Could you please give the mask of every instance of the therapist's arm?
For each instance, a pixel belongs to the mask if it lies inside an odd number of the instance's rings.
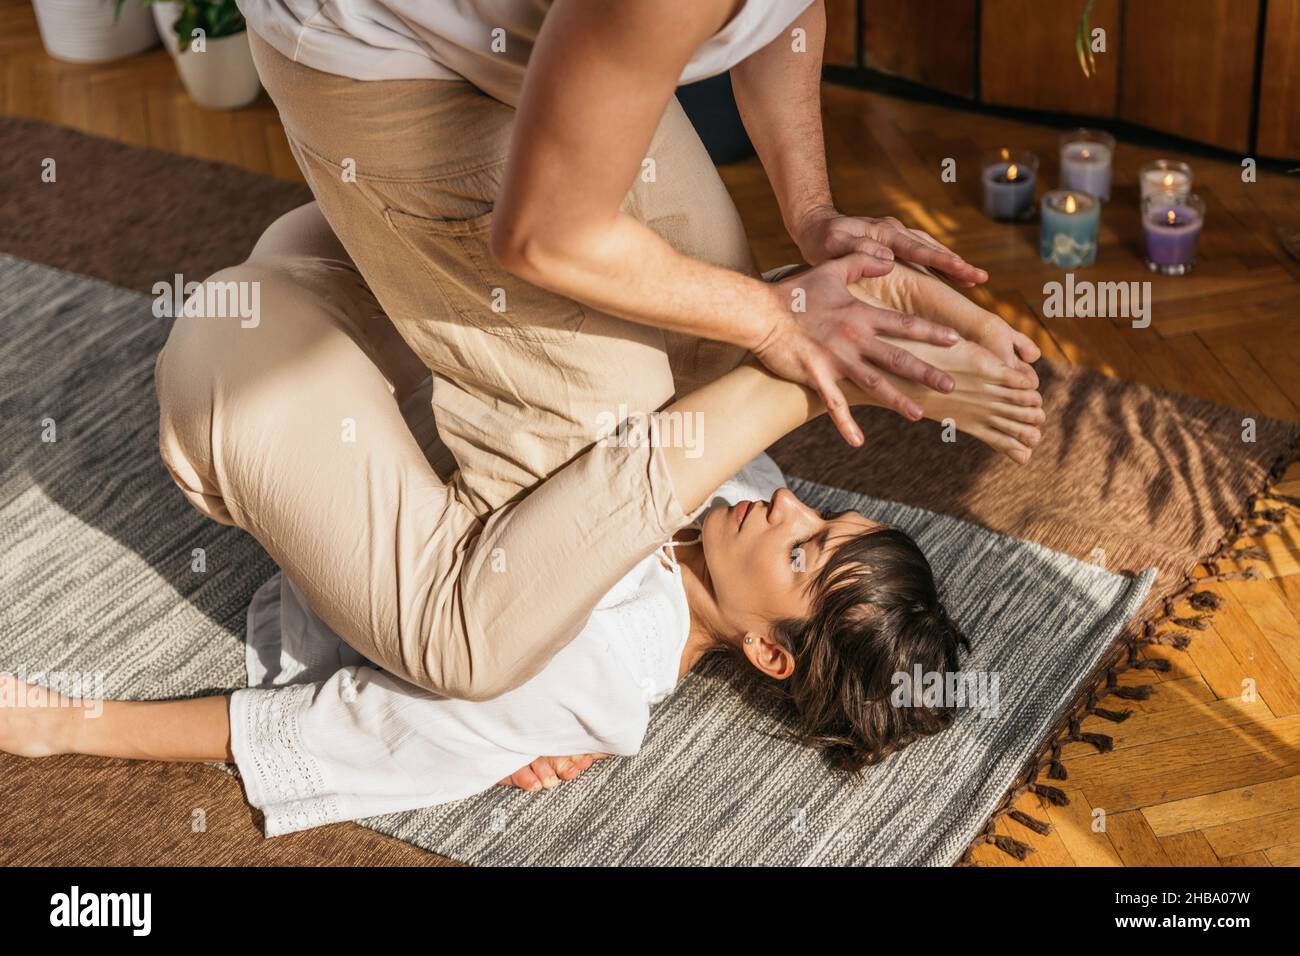
[[[987,273],[970,265],[924,231],[909,228],[895,218],[875,218],[843,215],[836,209],[828,180],[820,102],[821,73],[826,21],[823,0],[815,0],[781,35],[732,69],[732,84],[740,114],[775,192],[786,229],[807,261],[815,265],[833,257],[857,252],[888,260],[898,259],[933,268],[965,286],[987,280]],[[858,160],[869,167],[874,158],[862,155]]]
[[[741,5],[735,0],[555,0],[532,53],[514,127],[508,167],[496,205],[491,240],[492,254],[511,272],[532,283],[631,321],[736,344],[751,350],[775,374],[818,391],[844,437],[857,445],[862,439],[838,383],[850,379],[883,404],[915,420],[922,409],[889,383],[881,369],[946,391],[953,386],[947,375],[877,338],[880,334],[950,345],[957,337],[937,323],[862,303],[847,292],[848,282],[889,271],[892,264],[862,253],[836,258],[787,282],[771,284],[687,257],[619,208],[640,169],[657,125],[693,52],[722,28]]]

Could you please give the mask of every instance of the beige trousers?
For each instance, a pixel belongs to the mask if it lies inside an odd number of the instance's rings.
[[[178,317],[157,365],[163,461],[191,502],[207,515],[250,531],[299,587],[317,614],[358,651],[406,680],[453,697],[493,697],[529,679],[576,633],[597,601],[630,568],[686,522],[657,448],[592,443],[608,413],[650,411],[739,363],[741,350],[618,320],[522,282],[500,269],[486,250],[492,205],[504,167],[513,111],[464,83],[448,81],[357,82],[293,64],[253,35],[254,57],[319,204],[292,212],[269,229],[247,262],[208,279],[258,288],[258,323],[209,317]],[[754,272],[737,212],[685,116],[674,101],[651,143],[654,180],[639,180],[624,206],[680,250],[719,265]]]
[[[452,484],[457,497],[478,513],[487,513],[547,476],[595,440],[600,426],[622,406],[635,413],[656,410],[681,389],[684,393],[738,364],[744,351],[724,344],[671,333],[608,316],[519,280],[498,265],[487,250],[493,206],[504,174],[515,111],[463,81],[356,81],[297,65],[254,36],[251,41],[260,76],[280,112],[291,147],[327,220],[402,337],[435,376],[433,403],[438,432],[462,469]],[[638,177],[623,206],[681,252],[726,268],[756,274],[737,210],[680,105],[673,99],[648,150],[654,172]]]

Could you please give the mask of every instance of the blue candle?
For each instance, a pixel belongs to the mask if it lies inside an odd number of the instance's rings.
[[[1093,265],[1096,259],[1099,225],[1100,201],[1089,194],[1064,190],[1054,190],[1044,195],[1041,206],[1040,256],[1045,263],[1067,268]]]
[[[1038,161],[1036,155],[1023,151],[1012,151],[1005,148],[985,155],[982,162],[983,196],[983,208],[985,215],[996,220],[1016,220],[1026,218],[1032,214]]]
[[[1148,268],[1166,275],[1182,275],[1193,269],[1200,234],[1203,226],[1205,209],[1203,201],[1193,193],[1181,199],[1167,195],[1153,194],[1143,204],[1143,222]]]

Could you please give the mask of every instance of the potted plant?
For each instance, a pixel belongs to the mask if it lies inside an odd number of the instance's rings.
[[[260,85],[251,54],[245,21],[234,0],[139,0],[142,4],[151,6],[158,31],[176,63],[182,81],[189,95],[200,105],[210,109],[236,109],[253,101],[260,94]]]
[[[80,63],[104,62],[119,59],[145,50],[157,44],[158,33],[147,11],[139,8],[123,9],[112,0],[33,0],[39,32],[46,52],[56,59]]]

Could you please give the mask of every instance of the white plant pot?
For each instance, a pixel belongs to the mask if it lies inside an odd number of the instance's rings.
[[[165,45],[175,60],[179,74],[188,93],[199,105],[209,109],[226,110],[242,107],[256,99],[261,89],[246,32],[216,39],[206,38],[204,52],[190,50],[180,52],[174,25],[181,12],[178,3],[156,3],[151,5],[158,31]]]
[[[148,8],[152,13],[157,31],[160,36],[165,47],[174,58],[179,54],[179,42],[174,31],[173,27],[181,12],[180,4],[171,2],[152,3]]]
[[[118,17],[114,0],[32,0],[43,45],[48,55],[61,60],[80,63],[108,62],[139,53],[156,45],[158,34],[151,14],[135,0],[126,0]]]

